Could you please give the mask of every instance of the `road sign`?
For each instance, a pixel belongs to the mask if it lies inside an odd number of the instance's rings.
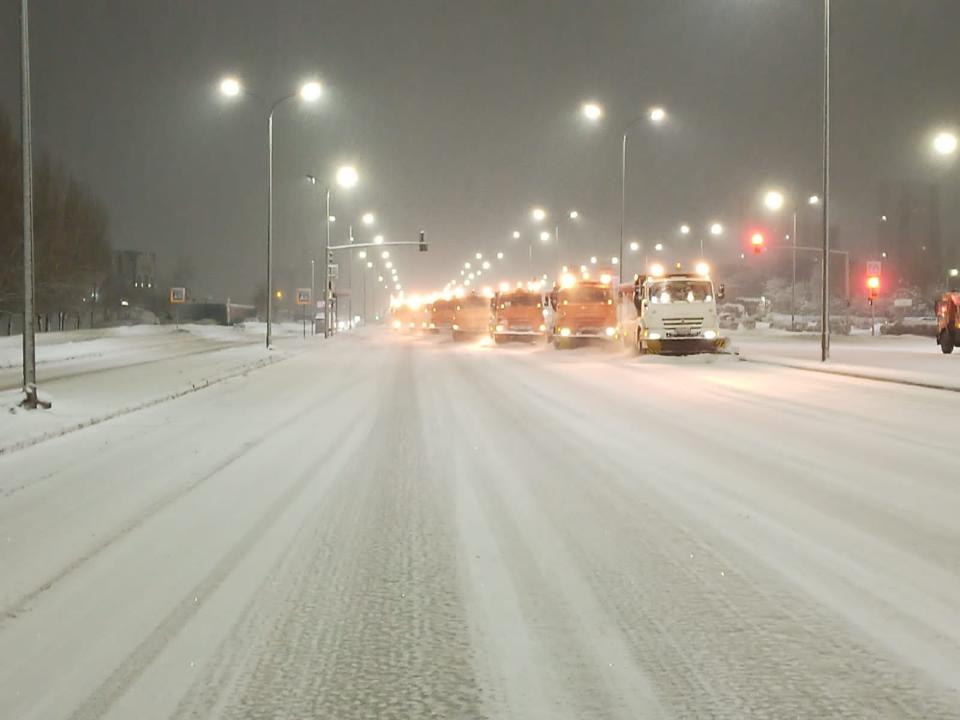
[[[311,288],[296,288],[296,305],[310,305],[312,301],[312,292]]]
[[[169,304],[184,304],[186,300],[186,289],[182,287],[171,287],[169,290]]]
[[[339,279],[339,264],[331,263],[328,268],[328,276],[330,280],[335,280]]]
[[[881,276],[881,261],[868,261],[866,264],[866,276]]]
[[[912,298],[896,298],[894,301],[894,307],[912,307],[913,303]]]

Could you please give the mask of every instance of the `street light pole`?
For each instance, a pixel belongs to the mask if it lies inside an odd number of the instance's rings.
[[[21,142],[22,164],[22,216],[24,304],[22,349],[23,359],[23,391],[25,395],[23,407],[35,409],[38,404],[36,381],[36,369],[34,311],[35,304],[33,230],[32,141],[30,74],[29,54],[28,0],[21,0],[20,14],[21,74]]]
[[[796,245],[798,244],[797,231],[797,210],[795,209],[793,213],[793,220],[792,243],[794,247],[792,254],[792,273],[791,296],[791,331],[795,331],[796,327],[795,319],[796,307],[796,288],[797,266]]]
[[[622,258],[618,268],[618,287],[623,281],[623,261],[622,263],[624,244],[625,208],[625,189],[626,169],[627,147],[627,134],[629,126],[623,131],[622,142],[621,165],[621,206],[619,236],[619,252],[618,257]]]
[[[824,0],[823,7],[824,16],[823,67],[822,149],[823,159],[822,197],[823,201],[822,285],[821,330],[821,361],[826,362],[829,358],[830,335],[829,330],[830,311],[829,304],[829,269],[830,249],[829,194],[830,116],[829,112],[830,92],[830,23],[831,17],[830,0]]]
[[[324,255],[325,259],[324,272],[324,338],[330,338],[330,324],[332,316],[332,284],[330,276],[330,271],[332,256],[330,249],[330,189],[328,185],[325,189],[325,208],[326,212],[325,223],[325,242]]]

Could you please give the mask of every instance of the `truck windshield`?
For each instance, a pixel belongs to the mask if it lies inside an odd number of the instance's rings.
[[[677,280],[666,280],[653,283],[649,287],[649,295],[651,303],[692,302],[708,302],[713,300],[712,283],[705,281]]]
[[[561,299],[566,300],[571,303],[580,304],[604,303],[611,298],[611,293],[609,289],[600,287],[578,286],[564,291],[561,295]]]
[[[465,308],[476,308],[489,307],[490,301],[485,298],[477,296],[472,296],[463,299],[461,302],[461,306]]]
[[[536,306],[539,302],[539,297],[535,295],[525,294],[518,295],[506,296],[501,299],[501,305],[508,308],[511,307],[519,307]]]

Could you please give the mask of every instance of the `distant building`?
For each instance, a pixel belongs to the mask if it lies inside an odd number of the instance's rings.
[[[113,274],[115,279],[123,289],[135,290],[142,289],[153,289],[157,282],[157,265],[155,253],[130,250],[120,250],[114,252],[114,261]]]

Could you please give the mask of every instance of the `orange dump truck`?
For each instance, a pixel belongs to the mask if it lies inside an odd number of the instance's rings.
[[[544,323],[542,298],[539,291],[518,288],[499,292],[495,295],[493,301],[493,336],[496,343],[512,341],[537,341],[545,336],[546,327]]]
[[[618,337],[618,325],[611,276],[603,275],[597,279],[585,276],[564,275],[550,295],[550,302],[553,313],[552,339],[555,348],[564,348],[588,341],[612,341]]]
[[[453,322],[455,303],[451,300],[436,300],[429,308],[427,332],[438,333],[451,327]]]
[[[395,330],[401,332],[414,332],[419,328],[422,321],[422,311],[414,309],[407,305],[399,305],[393,309],[392,316],[391,327]]]
[[[473,294],[455,300],[453,317],[451,326],[453,340],[458,342],[488,336],[490,331],[491,315],[491,300],[481,295]]]

